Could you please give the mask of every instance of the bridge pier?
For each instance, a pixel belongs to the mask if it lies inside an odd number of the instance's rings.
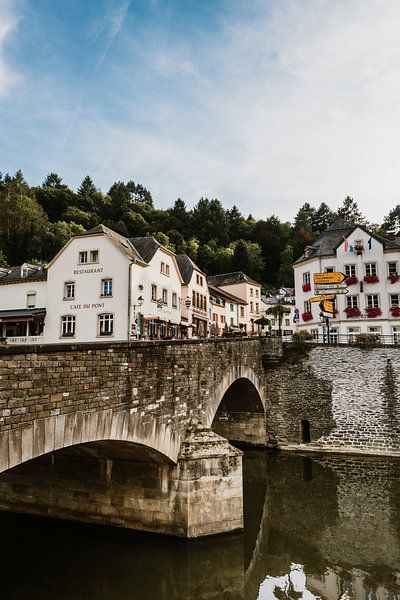
[[[13,468],[0,475],[0,509],[122,527],[188,538],[192,538],[234,531],[243,528],[242,487],[242,453],[230,446],[228,442],[210,430],[193,423],[183,441],[177,464],[168,462],[157,453],[138,447],[136,453],[130,460],[127,445],[110,442],[86,444],[46,455]]]

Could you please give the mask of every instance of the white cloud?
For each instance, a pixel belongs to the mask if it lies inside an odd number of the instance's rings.
[[[0,97],[7,93],[17,84],[20,79],[19,74],[13,71],[7,63],[5,55],[5,43],[7,35],[16,28],[17,20],[11,9],[11,0],[2,0],[0,7]]]

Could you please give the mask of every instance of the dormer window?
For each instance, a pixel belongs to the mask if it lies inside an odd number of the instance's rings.
[[[27,278],[29,274],[29,269],[24,264],[21,268],[21,278]]]

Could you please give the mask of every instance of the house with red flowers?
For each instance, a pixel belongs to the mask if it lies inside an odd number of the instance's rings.
[[[369,333],[376,334],[387,343],[400,343],[400,239],[398,235],[391,235],[386,238],[373,234],[364,227],[339,218],[310,245],[306,247],[302,256],[295,261],[294,266],[296,307],[298,311],[299,319],[296,330],[310,332],[316,340],[322,341],[326,335],[326,323],[318,303],[310,302],[311,297],[315,296],[314,273],[342,272],[346,278],[347,292],[336,296],[334,303],[335,313],[330,319],[330,337],[333,342],[351,342],[360,334]]]

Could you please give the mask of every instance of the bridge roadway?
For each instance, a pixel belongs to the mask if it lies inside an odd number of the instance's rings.
[[[152,531],[187,537],[195,537],[241,529],[243,524],[241,452],[229,444],[227,440],[262,446],[267,445],[266,413],[268,409],[263,354],[280,355],[279,340],[237,339],[147,342],[19,347],[0,347],[0,474],[0,508]]]

